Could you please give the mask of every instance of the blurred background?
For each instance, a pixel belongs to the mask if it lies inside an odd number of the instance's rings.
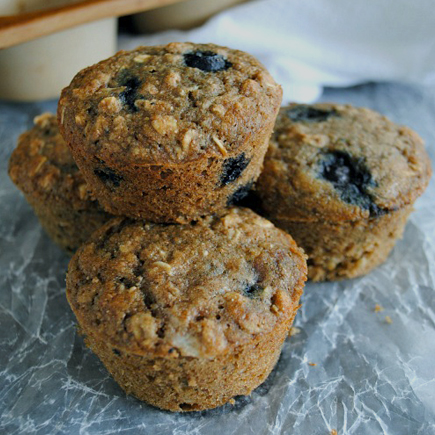
[[[111,55],[118,49],[131,49],[139,45],[154,45],[177,41],[210,42],[247,51],[260,59],[284,89],[284,104],[290,100],[310,102],[318,99],[325,86],[341,87],[370,82],[398,82],[431,85],[435,84],[435,8],[432,0],[367,0],[363,2],[350,2],[346,0],[173,0],[90,0],[86,1],[62,0],[1,0],[0,15],[18,18],[15,27],[21,38],[29,40],[0,51],[0,98],[25,101],[56,97],[77,71]],[[11,40],[11,33],[2,32],[0,36],[0,48]],[[23,26],[19,24],[19,17],[25,17],[33,16],[31,25]],[[52,32],[53,22],[63,31]],[[45,32],[51,35],[36,37]]]

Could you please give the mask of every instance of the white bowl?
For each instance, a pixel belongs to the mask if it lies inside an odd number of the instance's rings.
[[[201,24],[213,15],[225,9],[248,0],[184,0],[184,1],[172,4],[162,7],[133,15],[133,20],[136,30],[145,33],[156,32],[171,29],[187,29],[197,26]]]
[[[17,101],[34,101],[58,97],[63,87],[67,86],[76,73],[83,68],[113,55],[116,49],[117,22],[116,18],[110,18],[75,27],[6,49],[0,50],[0,98]],[[0,15],[9,15],[57,6],[75,1],[55,0],[1,0],[0,5]]]

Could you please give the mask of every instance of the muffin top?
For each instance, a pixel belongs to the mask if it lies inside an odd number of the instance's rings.
[[[100,209],[100,207],[89,191],[87,185],[77,167],[67,146],[59,132],[56,116],[49,113],[44,113],[34,119],[34,127],[19,137],[17,146],[11,156],[9,163],[9,176],[19,189],[26,194],[45,199],[49,198],[66,201],[76,210],[93,209]]]
[[[292,104],[281,108],[257,188],[266,210],[277,218],[307,221],[325,218],[338,221],[374,218],[399,209],[413,202],[425,190],[431,175],[430,161],[421,138],[409,128],[395,124],[380,114],[368,109],[336,104],[320,103],[315,105]]]
[[[184,356],[211,358],[227,352],[261,334],[269,331],[277,324],[290,321],[294,316],[306,277],[305,257],[292,238],[269,222],[248,209],[232,207],[221,217],[206,217],[195,224],[181,225],[168,225],[147,223],[120,218],[113,219],[93,235],[90,241],[79,249],[70,264],[67,276],[67,297],[81,327],[95,338],[107,342],[114,350],[139,355],[150,354],[169,358]]]
[[[79,72],[68,87],[63,90],[58,107],[58,116],[62,133],[69,144],[75,147],[80,146],[81,152],[115,165],[189,162],[205,154],[224,156],[231,153],[268,124],[277,113],[283,92],[264,67],[252,56],[243,52],[211,44],[172,43],[165,46],[140,47],[132,51],[122,51],[110,58]]]

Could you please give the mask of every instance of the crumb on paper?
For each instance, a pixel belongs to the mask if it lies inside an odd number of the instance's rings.
[[[308,365],[313,367],[317,366],[317,363],[311,362],[309,362]]]
[[[290,337],[291,336],[298,335],[301,331],[301,329],[296,327],[292,327],[289,332]]]
[[[388,324],[392,324],[393,322],[390,316],[386,315],[388,316],[385,316],[385,322]]]
[[[374,311],[377,313],[380,312],[384,311],[384,309],[381,305],[377,304],[376,303]]]

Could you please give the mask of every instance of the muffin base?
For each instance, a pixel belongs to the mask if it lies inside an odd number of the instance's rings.
[[[393,248],[397,240],[402,236],[407,219],[412,211],[412,204],[397,211],[391,212],[380,217],[371,219],[337,223],[326,221],[302,222],[279,218],[271,219],[277,226],[289,233],[308,256],[308,279],[315,281],[333,281],[348,278],[354,278],[365,274],[384,262]]]
[[[245,195],[259,176],[273,126],[273,121],[266,128],[252,136],[248,141],[237,148],[237,152],[225,155],[204,156],[194,161],[177,164],[147,164],[118,167],[108,162],[92,159],[81,153],[79,144],[70,144],[71,151],[84,177],[100,203],[111,214],[164,223],[187,223],[202,216],[218,213]],[[237,168],[237,159],[244,154],[243,160],[250,161],[235,179],[226,183],[222,182],[226,164],[232,160]]]
[[[210,359],[178,356],[165,358],[130,354],[112,349],[107,343],[88,335],[84,341],[97,355],[114,378],[127,394],[131,394],[139,399],[159,408],[176,412],[197,411],[214,408],[222,405],[239,395],[248,395],[266,379],[278,361],[284,341],[287,337],[298,307],[294,311],[288,322],[282,323],[268,333],[255,336],[251,341],[235,348],[233,352]]]
[[[77,210],[62,201],[49,198],[36,198],[30,195],[25,195],[26,199],[32,207],[41,225],[53,241],[71,255],[88,239],[93,232],[107,222],[112,216],[102,210],[83,210],[85,209]]]

